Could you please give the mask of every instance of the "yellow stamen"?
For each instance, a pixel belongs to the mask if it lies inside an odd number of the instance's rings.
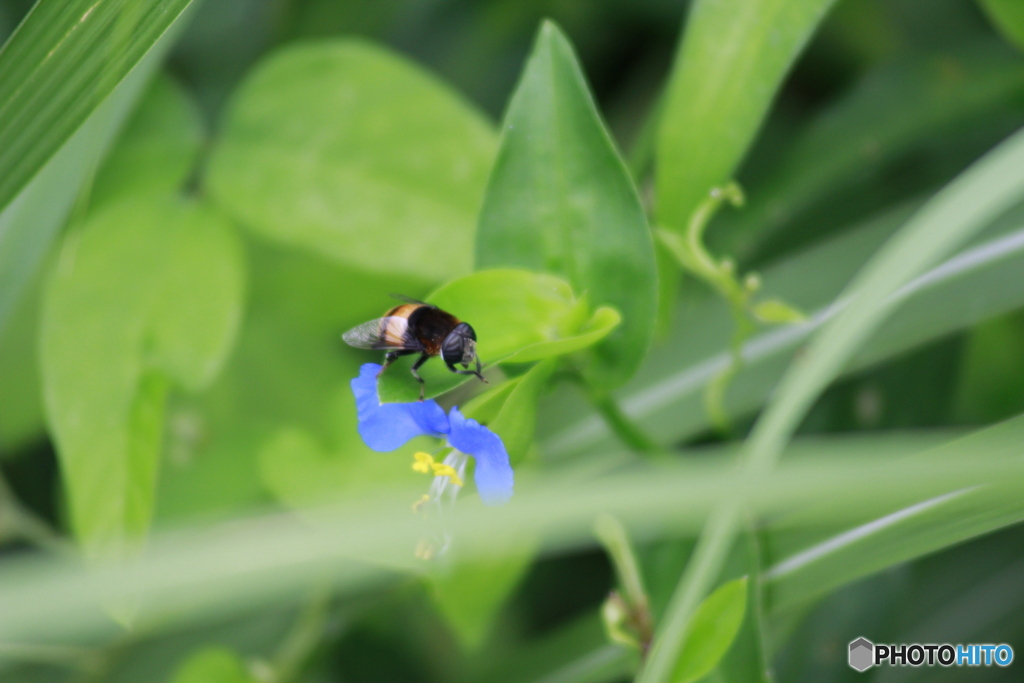
[[[421,498],[412,504],[412,510],[414,514],[419,514],[423,511],[423,507],[430,499],[429,495],[423,494]]]
[[[412,466],[413,471],[425,473],[430,473],[432,466],[436,467],[433,458],[430,454],[423,452],[416,452],[414,455],[415,461]]]
[[[425,539],[421,539],[417,545],[415,551],[415,555],[418,559],[425,560],[429,560],[433,558],[435,550],[433,543]]]
[[[442,463],[433,463],[432,465],[433,472],[435,476],[444,476],[449,478],[454,485],[462,487],[463,483],[456,470],[449,465]]]

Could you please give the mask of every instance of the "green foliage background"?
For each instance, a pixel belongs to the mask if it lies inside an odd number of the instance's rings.
[[[1024,504],[1024,14],[1013,0],[607,0],[603,2],[352,0],[0,0],[0,343],[0,682],[317,683],[329,681],[672,682],[1019,680],[1018,667],[852,671],[844,661],[848,641],[1008,643],[1024,653],[1021,528]],[[349,380],[378,355],[345,347],[339,333],[386,311],[390,292],[427,298],[475,325],[490,385],[449,374],[437,360],[424,366],[428,394],[489,426],[503,438],[516,470],[516,495],[505,507],[482,507],[470,481],[443,520],[409,511],[431,482],[410,468],[413,452],[438,447],[423,436],[393,453],[372,453],[359,438]],[[380,381],[382,401],[415,401],[409,357]],[[416,551],[441,531],[452,544],[428,560]]]

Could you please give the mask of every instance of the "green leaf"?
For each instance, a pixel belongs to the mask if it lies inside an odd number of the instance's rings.
[[[955,411],[959,420],[969,423],[981,424],[1007,418],[1024,411],[1024,361],[1019,352],[1024,340],[1024,316],[1018,313],[990,320],[977,326],[971,331],[964,351],[958,384]]]
[[[38,334],[41,301],[40,288],[38,280],[20,301],[7,326],[0,329],[0,394],[0,459],[26,445],[32,440],[42,436],[45,425],[42,401],[38,359]]]
[[[474,223],[496,146],[493,131],[483,117],[442,84],[402,58],[362,41],[340,40],[290,46],[273,54],[250,76],[234,99],[221,137],[213,152],[206,180],[211,195],[234,217],[260,234],[286,244],[299,246],[364,271],[402,275],[433,283],[471,270]]]
[[[556,277],[509,269],[496,269],[479,272],[453,281],[441,287],[428,297],[429,301],[472,325],[477,335],[477,350],[482,362],[488,365],[506,362],[528,362],[579,351],[594,344],[610,333],[619,321],[618,312],[601,307],[587,320],[586,301],[575,299],[569,285]],[[387,402],[405,402],[418,400],[420,387],[408,370],[417,357],[411,356],[395,362],[381,378],[378,388],[381,400]],[[437,396],[473,378],[451,373],[439,359],[424,365],[419,372],[425,381],[426,397]]]
[[[259,472],[264,485],[281,502],[292,508],[302,508],[331,503],[351,496],[365,496],[367,492],[382,487],[401,487],[409,492],[406,508],[413,503],[418,495],[428,490],[431,479],[411,470],[414,451],[434,451],[438,442],[428,437],[417,437],[393,453],[377,453],[366,447],[356,430],[355,407],[351,390],[346,386],[337,391],[333,399],[331,413],[338,422],[349,426],[338,430],[337,438],[327,445],[307,430],[296,426],[280,428],[259,447]]]
[[[675,664],[670,680],[674,683],[692,683],[712,671],[731,646],[743,622],[746,610],[748,578],[744,577],[723,584],[706,598],[697,609],[690,624],[691,633]]]
[[[431,595],[438,608],[454,629],[465,646],[471,649],[477,648],[482,644],[499,612],[521,580],[536,554],[536,542],[517,541],[506,539],[506,547],[502,557],[468,562],[451,562],[448,567],[439,568],[430,578]]]
[[[80,189],[92,177],[97,165],[168,50],[181,24],[168,31],[112,92],[94,108],[75,131],[9,202],[0,202],[0,330],[25,288],[37,272],[55,237],[71,211]],[[52,132],[41,128],[24,135],[24,140],[35,140],[42,145],[49,144],[45,138]],[[46,2],[44,12],[33,12],[31,16],[51,12],[59,2]],[[83,14],[92,3],[67,3],[69,11],[77,4]],[[76,82],[70,78],[63,86],[52,84],[39,87],[72,87]],[[0,56],[0,71],[3,67],[4,56],[12,48],[8,45]],[[106,13],[113,3],[103,1]],[[3,99],[0,99],[0,111],[4,111]],[[88,31],[95,32],[96,26],[90,25]],[[3,82],[0,92],[10,83]],[[28,18],[22,30],[28,30]],[[74,41],[82,36],[76,31]],[[40,30],[37,23],[31,32]],[[35,96],[42,93],[29,89]],[[126,11],[132,11],[132,6],[125,6]],[[141,3],[133,3],[136,9]]]
[[[503,557],[480,561],[460,562],[456,559],[431,577],[432,594],[436,603],[468,648],[476,648],[482,643],[499,612],[528,569],[537,552],[536,540],[527,540],[513,536],[503,539]],[[554,360],[550,359],[537,364],[526,374],[507,383],[511,388],[498,387],[466,409],[465,414],[485,424],[502,438],[513,467],[517,467],[525,458],[532,445],[538,398],[555,368]],[[501,407],[495,412],[496,405],[503,397]]]
[[[712,188],[729,182],[757,132],[788,70],[830,7],[833,0],[699,0],[692,5],[668,87],[657,145],[657,222],[675,230],[683,230],[694,211]]]
[[[837,529],[827,535],[818,535],[811,544],[785,544],[785,529],[812,517],[822,507],[821,503],[779,522],[780,533],[776,533],[771,544],[775,550],[773,565],[766,569],[764,577],[770,611],[777,612],[804,603],[831,590],[882,570],[963,542],[1024,520],[1024,504],[1016,487],[996,482],[986,487],[966,487],[890,510],[884,515],[865,518],[856,526]],[[1019,454],[1021,440],[1024,436],[1024,418],[1017,418],[905,458],[925,463],[945,458],[954,458],[966,463],[982,463]]]
[[[182,664],[172,679],[172,683],[257,683],[257,679],[250,675],[238,655],[232,651],[221,647],[208,647],[193,654]]]
[[[89,197],[93,206],[120,194],[162,193],[168,194],[179,190],[196,163],[204,137],[203,123],[197,106],[180,86],[166,76],[160,76],[153,81],[107,156],[94,181]]]
[[[555,274],[566,279],[578,293],[585,294],[593,305],[608,305],[623,313],[623,324],[594,350],[589,378],[606,388],[620,385],[634,373],[650,344],[657,311],[657,278],[653,245],[642,208],[628,172],[602,122],[570,43],[553,23],[544,22],[503,121],[501,145],[481,211],[476,250],[477,268],[508,266]]]
[[[908,285],[901,293],[905,299],[899,315],[888,320],[875,336],[867,340],[844,370],[848,374],[893,358],[900,353],[1024,305],[1024,211],[1013,211],[984,232],[984,237]],[[792,357],[815,331],[839,310],[833,304],[848,281],[909,215],[912,206],[894,209],[762,271],[765,293],[792,302],[809,313],[808,323],[763,332],[753,337],[744,347],[744,365],[736,376],[724,404],[731,415],[740,416],[759,409],[774,389]],[[709,295],[682,301],[676,310],[676,321],[664,346],[655,347],[634,380],[622,390],[620,402],[624,410],[644,431],[663,443],[678,443],[710,427],[702,402],[702,390],[731,360],[723,349],[729,342],[733,322],[727,307]],[[541,413],[542,450],[561,455],[594,449],[611,435],[605,423],[582,402],[570,403],[562,393],[559,405],[547,403]],[[701,336],[687,333],[699,326]]]
[[[741,211],[725,214],[718,244],[741,260],[751,256],[772,239],[799,228],[818,235],[836,211],[837,200],[852,194],[891,198],[892,194],[873,189],[893,185],[889,170],[911,159],[925,157],[941,168],[950,164],[936,162],[959,139],[977,140],[967,158],[954,160],[957,169],[1010,133],[1022,118],[1021,94],[1024,90],[1024,64],[1015,53],[998,45],[971,43],[965,47],[951,46],[939,54],[907,54],[867,73],[860,81],[805,128],[788,148],[778,155],[765,177],[752,181],[747,206]],[[915,177],[909,191],[918,192],[923,182]],[[865,177],[874,184],[865,189]]]
[[[5,208],[155,45],[189,4],[191,0],[125,0],[43,0],[35,6],[0,52],[0,106],[5,124],[0,131],[0,206]]]
[[[90,554],[113,552],[137,541],[149,525],[159,453],[164,399],[169,381],[195,392],[214,378],[230,352],[241,315],[243,292],[243,254],[231,226],[210,209],[190,201],[154,197],[111,202],[66,239],[64,247],[51,272],[45,297],[40,347],[47,418],[57,445],[74,532]]]
[[[537,364],[525,375],[518,379],[495,417],[487,422],[487,426],[501,437],[509,454],[511,465],[516,466],[525,459],[532,445],[539,397],[555,367],[553,358]],[[474,418],[484,422],[482,418],[474,414]]]
[[[410,552],[423,532],[423,524],[410,513],[408,495],[404,490],[392,495],[385,491],[338,501],[319,515],[300,520],[292,513],[237,519],[212,528],[206,525],[154,539],[132,564],[83,567],[80,562],[25,553],[0,565],[0,638],[20,640],[88,633],[110,625],[100,606],[124,596],[142,595],[139,618],[167,626],[182,622],[181,595],[194,594],[210,612],[225,617],[293,594],[328,575],[338,592],[365,595],[368,587],[394,578],[393,567],[400,566],[418,574],[424,566]],[[1019,491],[1024,482],[1019,450],[998,452],[965,462],[959,453],[925,459],[895,458],[901,451],[861,448],[856,457],[839,457],[827,442],[811,444],[813,458],[793,458],[761,477],[738,476],[734,461],[725,457],[680,457],[647,466],[621,452],[616,459],[588,458],[519,482],[513,503],[493,508],[459,503],[445,519],[460,550],[460,560],[492,560],[502,554],[508,536],[543,532],[549,553],[593,546],[592,520],[603,511],[620,516],[638,536],[651,537],[665,532],[667,521],[674,532],[685,534],[698,530],[714,507],[727,497],[740,494],[755,518],[788,516],[817,505],[813,518],[805,517],[801,523],[812,528],[843,524],[971,486]],[[392,561],[387,568],[373,563],[382,557]]]
[[[979,4],[994,24],[1007,39],[1020,49],[1024,50],[1024,5],[1016,0],[979,0]]]
[[[761,476],[774,467],[788,441],[813,403],[859,349],[860,345],[902,301],[901,290],[1013,206],[1024,193],[1024,131],[1020,131],[973,165],[923,206],[861,271],[841,297],[847,304],[819,331],[797,363],[791,365],[747,439],[742,469],[748,476]],[[727,497],[712,513],[688,567],[677,588],[660,633],[640,678],[645,683],[664,680],[669,657],[683,642],[697,601],[714,581],[728,548],[732,545],[743,504],[739,497]]]
[[[247,248],[249,278],[246,311],[236,348],[219,378],[199,396],[177,397],[168,413],[169,436],[157,503],[157,520],[178,526],[185,520],[219,518],[267,504],[268,493],[290,506],[336,499],[339,491],[349,492],[369,480],[358,477],[348,461],[380,466],[381,481],[392,482],[397,472],[411,474],[406,458],[368,452],[356,432],[355,412],[348,383],[368,354],[346,347],[338,337],[342,331],[395,305],[386,292],[397,291],[422,298],[426,292],[407,278],[378,276],[347,269],[309,252],[280,248],[264,241],[250,239]],[[300,432],[318,448],[324,459],[304,458],[300,467],[297,453],[291,462],[283,453],[279,468],[269,468],[264,452],[281,431]],[[311,495],[304,495],[299,486],[310,485]],[[346,296],[324,296],[325,292],[344,292]]]

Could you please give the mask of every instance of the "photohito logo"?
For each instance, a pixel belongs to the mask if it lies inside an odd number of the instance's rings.
[[[874,644],[862,636],[849,643],[848,662],[850,667],[861,673],[871,667],[886,664],[890,666],[930,666],[939,665],[944,667],[955,666],[1008,666],[1013,660],[1013,648],[1006,644],[899,644]]]

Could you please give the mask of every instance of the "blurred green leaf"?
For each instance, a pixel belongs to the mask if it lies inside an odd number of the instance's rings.
[[[6,207],[154,46],[189,4],[191,0],[69,0],[43,0],[35,6],[0,52],[0,109],[5,123],[0,129],[0,168],[4,169],[0,182],[0,207]]]
[[[379,47],[355,39],[293,45],[273,54],[251,75],[235,97],[222,134],[213,151],[206,180],[211,196],[244,225],[273,240],[309,249],[354,268],[435,282],[470,271],[474,223],[495,148],[494,132],[484,118],[448,88],[407,61]]]
[[[591,379],[605,387],[619,386],[635,372],[650,343],[656,316],[657,286],[654,250],[644,213],[628,172],[600,118],[570,43],[552,22],[544,22],[503,121],[501,145],[481,211],[476,248],[477,268],[511,266],[560,275],[595,305],[611,305],[623,314],[623,324],[594,350],[593,362],[586,368]]]
[[[241,659],[233,651],[220,647],[209,647],[193,654],[181,666],[172,679],[172,683],[257,683],[257,679],[250,675]]]
[[[732,644],[743,622],[746,610],[748,578],[744,577],[723,584],[707,597],[696,610],[690,625],[691,633],[675,664],[671,679],[675,683],[693,683],[713,670]]]
[[[118,138],[96,176],[89,197],[91,204],[95,206],[112,197],[123,194],[172,193],[180,189],[196,163],[204,137],[203,125],[198,108],[182,88],[166,75],[154,79]]]
[[[734,546],[722,574],[728,579],[735,577],[747,577],[746,615],[731,645],[716,667],[716,676],[721,683],[770,683],[774,680],[771,654],[769,648],[786,640],[774,629],[769,628],[765,618],[763,580],[763,556],[761,523],[748,518],[742,540]]]
[[[437,568],[430,578],[431,593],[435,603],[459,636],[463,644],[469,649],[478,648],[487,636],[499,611],[507,601],[511,592],[516,588],[535,556],[537,543],[520,540],[519,542],[509,541],[508,546],[514,550],[504,552],[503,557],[459,563],[454,557],[447,567]]]
[[[157,504],[157,521],[175,525],[231,515],[266,503],[269,494],[288,505],[299,506],[334,498],[371,482],[350,465],[362,462],[367,466],[366,476],[379,476],[378,481],[390,482],[400,473],[411,473],[403,455],[374,454],[364,447],[356,432],[355,412],[348,383],[367,355],[343,345],[340,332],[393,306],[386,292],[398,291],[420,297],[426,293],[408,278],[374,275],[344,268],[315,254],[248,239],[249,280],[248,303],[237,346],[222,374],[199,396],[179,396],[170,407],[168,417],[168,456],[164,461]],[[278,472],[268,465],[267,446],[282,432],[297,432],[316,445],[323,460],[296,454],[291,462],[283,452]],[[316,485],[304,496],[299,483]],[[343,291],[343,296],[325,295]]]
[[[709,190],[730,181],[759,128],[788,70],[832,4],[832,0],[699,0],[692,5],[669,82],[657,145],[657,222],[673,230],[682,230]]]
[[[46,410],[59,455],[75,533],[92,555],[115,550],[137,540],[146,530],[151,516],[163,418],[163,405],[168,379],[192,392],[204,387],[215,377],[231,350],[242,312],[244,268],[240,246],[231,227],[214,211],[192,201],[155,197],[111,203],[68,237],[51,273],[46,291],[40,344]]]
[[[0,329],[2,329],[24,289],[37,272],[59,230],[70,213],[81,188],[90,180],[99,162],[162,60],[181,26],[180,22],[166,33],[103,101],[98,103],[81,125],[8,203],[0,205]],[[24,140],[45,135],[51,131],[36,130]],[[46,3],[49,12],[59,3]],[[113,3],[103,2],[107,12]],[[69,9],[80,3],[69,3]]]
[[[38,280],[19,303],[6,327],[0,326],[0,392],[0,459],[21,447],[31,440],[42,436],[45,425],[39,372],[37,335],[39,324],[41,296]]]
[[[532,445],[539,397],[555,367],[554,361],[550,359],[539,363],[517,381],[495,418],[488,423],[489,428],[501,437],[507,449],[511,463],[514,467],[525,459]]]
[[[1006,38],[1020,49],[1024,50],[1024,5],[1016,0],[979,0],[980,5],[995,25]]]
[[[892,566],[954,545],[1024,520],[1024,503],[1013,486],[995,483],[985,487],[966,487],[904,507],[894,509],[883,516],[864,519],[860,525],[817,537],[811,544],[787,544],[784,534],[773,534],[774,563],[764,572],[769,610],[781,611],[823,594],[837,587]],[[1018,417],[1001,424],[981,430],[963,438],[904,457],[922,462],[943,458],[956,458],[966,463],[982,463],[1019,453],[1021,440],[1024,436],[1024,418]],[[777,521],[781,529],[790,528],[813,516],[820,504]]]
[[[973,165],[917,211],[858,274],[841,296],[844,306],[817,332],[798,362],[791,364],[746,440],[742,471],[753,478],[771,470],[812,404],[858,351],[860,345],[906,297],[900,292],[1021,200],[1024,190],[1024,132],[1019,132]],[[655,683],[666,679],[674,652],[684,646],[697,603],[715,581],[738,529],[743,503],[741,497],[727,497],[713,510],[686,570],[678,585],[641,675],[641,683]]]
[[[1024,412],[1024,360],[1020,353],[1024,340],[1024,316],[1018,313],[987,321],[971,330],[960,369],[955,411],[959,420],[977,424],[991,422]]]
[[[0,567],[0,638],[23,640],[88,632],[109,623],[100,606],[126,595],[141,596],[139,618],[164,626],[203,614],[220,616],[295,595],[327,577],[341,590],[358,591],[393,575],[394,566],[418,572],[423,565],[410,552],[423,532],[422,523],[411,514],[406,490],[347,498],[302,521],[291,513],[237,520],[151,539],[142,555],[130,563],[86,568],[74,561],[28,555],[8,559]],[[921,459],[891,457],[892,453],[875,453],[876,457],[834,458],[826,446],[817,445],[818,457],[784,462],[779,469],[756,478],[738,476],[734,462],[727,458],[676,458],[654,465],[625,459],[635,466],[596,473],[593,458],[535,477],[519,476],[515,499],[507,506],[456,505],[446,520],[464,561],[494,559],[507,549],[506,538],[543,531],[547,550],[554,553],[593,544],[592,521],[602,511],[618,516],[639,535],[692,532],[700,527],[713,507],[729,496],[740,495],[755,518],[792,514],[828,500],[806,524],[812,527],[832,526],[968,487],[996,483],[1007,490],[1024,485],[1019,449],[966,462],[957,454]],[[181,600],[186,591],[196,597],[196,612],[181,613]],[[390,559],[389,569],[372,563],[381,558]]]
[[[588,319],[587,300],[576,300],[568,284],[556,277],[509,269],[484,270],[455,280],[441,287],[428,297],[429,301],[472,325],[477,335],[477,351],[483,363],[490,365],[505,362],[527,362],[574,352],[591,346],[611,332],[621,319],[616,311],[601,307]],[[387,402],[405,402],[418,400],[420,388],[408,369],[418,356],[409,356],[395,362],[381,378],[379,388],[381,400]],[[451,373],[439,359],[423,366],[418,372],[424,378],[427,398],[438,395],[474,378]]]
[[[882,191],[864,192],[865,179],[876,178],[880,184],[893,185],[893,175],[905,176],[899,161],[928,156],[930,146],[951,147],[955,140],[980,138],[979,153],[1017,127],[1024,113],[1024,60],[1003,46],[974,42],[937,53],[910,53],[873,70],[806,127],[772,165],[769,173],[751,184],[746,209],[725,215],[718,242],[728,251],[748,259],[784,230],[790,231],[809,221],[820,236],[823,222],[836,213],[836,198],[856,192],[876,201],[888,199]],[[989,131],[999,137],[986,138]]]
[[[889,319],[873,337],[866,341],[844,371],[852,372],[892,358],[909,349],[1024,305],[1024,212],[1016,210],[997,222],[966,250],[913,281],[899,293],[904,302],[899,315]],[[766,296],[777,296],[810,313],[808,322],[755,335],[744,347],[744,364],[724,402],[731,415],[745,415],[759,408],[773,390],[791,358],[812,333],[840,309],[833,303],[859,266],[891,236],[913,207],[900,207],[762,271]],[[702,406],[701,389],[731,361],[722,349],[728,342],[732,323],[727,308],[707,295],[681,301],[666,344],[654,348],[635,379],[622,390],[620,401],[624,411],[647,433],[664,443],[677,443],[710,427]],[[563,391],[541,411],[542,450],[555,456],[583,452],[603,442],[610,433],[606,425],[580,401],[572,403]],[[689,332],[700,327],[700,336]]]
[[[416,491],[427,492],[431,479],[411,470],[414,451],[435,451],[436,441],[425,436],[415,439],[393,453],[377,453],[365,446],[356,431],[355,406],[349,387],[337,391],[332,412],[337,420],[351,426],[338,430],[340,441],[324,445],[308,431],[297,427],[282,427],[261,445],[259,453],[259,472],[264,485],[278,500],[293,508],[301,508],[332,503],[348,496],[363,495],[375,489],[400,486],[409,491],[409,505],[416,500]]]
[[[862,269],[840,297],[849,302],[815,336],[807,350],[785,375],[749,439],[751,462],[773,463],[812,403],[858,351],[860,346],[906,298],[905,289],[954,252],[1024,197],[1024,131],[1020,131],[972,166],[930,200],[903,225],[900,230]]]

